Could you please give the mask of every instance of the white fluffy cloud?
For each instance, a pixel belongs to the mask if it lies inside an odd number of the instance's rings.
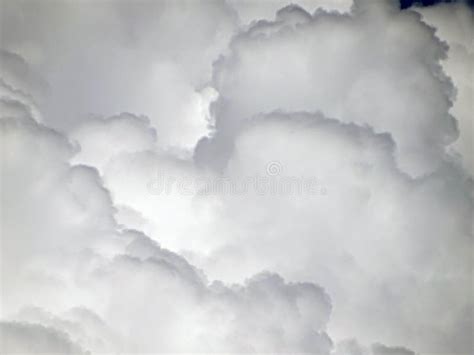
[[[462,352],[469,348],[472,325],[466,314],[472,307],[470,283],[472,271],[472,181],[453,162],[445,162],[437,172],[425,178],[412,179],[398,170],[393,160],[394,144],[388,135],[375,135],[371,130],[307,114],[274,114],[257,120],[241,132],[235,143],[233,154],[224,173],[242,179],[247,176],[265,176],[269,162],[279,161],[282,177],[315,177],[326,194],[260,194],[254,191],[241,195],[225,197],[218,210],[216,220],[218,226],[215,251],[203,261],[210,274],[220,278],[240,278],[262,268],[277,270],[290,279],[311,280],[324,285],[333,297],[335,305],[331,323],[333,334],[346,337],[352,333],[364,341],[374,341],[373,334],[386,343],[403,344],[428,352],[455,349]],[[237,269],[232,266],[237,263],[241,266]],[[443,325],[436,321],[443,318]]]
[[[87,120],[71,133],[70,138],[79,144],[80,150],[74,158],[74,162],[96,167],[100,169],[112,159],[119,154],[154,150],[156,143],[156,131],[150,125],[149,120],[145,117],[140,117],[127,113],[123,113],[106,119],[98,118]]]
[[[227,286],[220,282],[209,283],[203,274],[180,256],[160,247],[140,232],[121,230],[113,217],[115,210],[95,168],[68,163],[77,150],[63,135],[40,124],[30,117],[15,117],[10,110],[2,118],[2,141],[8,149],[2,149],[2,286],[2,308],[1,341],[2,353],[41,353],[124,352],[225,351],[229,352],[284,351],[329,353],[333,345],[326,331],[331,308],[330,298],[321,287],[310,283],[288,283],[276,274],[265,273],[256,275],[241,285]],[[81,130],[77,136],[85,138],[84,147],[103,152],[101,157],[93,157],[90,151],[80,151],[78,160],[97,159],[88,163],[100,164],[115,153],[87,143],[87,139],[113,146],[127,130],[129,140],[124,139],[125,153],[148,148],[155,138],[144,119],[127,114],[112,119],[91,121],[87,131]],[[150,141],[142,140],[145,131]]]
[[[0,350],[5,354],[10,354],[19,353],[23,354],[36,353],[53,354],[57,353],[66,354],[84,354],[85,352],[77,345],[71,342],[67,334],[58,331],[52,328],[45,327],[41,325],[15,322],[0,322]]]
[[[440,169],[429,177],[413,179],[398,170],[394,158],[395,144],[388,134],[377,135],[372,130],[310,114],[277,114],[258,117],[242,128],[236,137],[233,153],[223,175],[205,173],[190,162],[155,152],[124,153],[114,157],[103,170],[105,183],[119,209],[118,219],[120,223],[145,230],[148,234],[168,247],[184,253],[214,279],[240,281],[261,270],[276,270],[290,279],[307,280],[324,285],[336,303],[329,329],[338,337],[356,336],[367,344],[377,340],[392,344],[405,344],[426,351],[441,349],[467,349],[472,328],[465,312],[472,307],[470,293],[472,240],[471,235],[472,200],[470,194],[472,183],[453,161],[445,161]],[[250,177],[268,177],[267,169],[272,162],[278,163],[280,176],[275,179],[295,178],[297,184],[303,184],[305,178],[314,178],[316,185],[313,194],[285,193],[272,193],[269,187],[258,190],[250,183],[245,193],[230,194],[208,193],[189,184],[202,179],[207,182],[235,182],[239,188]],[[374,320],[366,323],[368,311]],[[440,316],[445,320],[441,325],[436,320]],[[384,323],[387,327],[380,329],[379,323]]]
[[[349,12],[353,2],[352,0],[297,0],[293,1],[289,0],[265,0],[256,2],[251,0],[228,0],[228,2],[236,9],[243,24],[246,25],[261,20],[273,20],[277,11],[282,8],[291,4],[294,4],[303,7],[307,12],[312,13],[318,9],[322,9],[327,11],[344,12]]]
[[[351,14],[328,13],[320,11],[313,16],[296,6],[290,6],[279,11],[274,21],[257,23],[247,31],[235,37],[230,46],[230,53],[217,62],[212,82],[220,96],[216,109],[216,137],[209,147],[201,143],[202,156],[209,149],[212,161],[215,151],[230,150],[229,137],[237,124],[260,113],[270,112],[276,109],[287,111],[320,111],[330,117],[335,117],[342,121],[372,126],[376,132],[391,134],[397,143],[396,154],[399,167],[413,176],[431,172],[439,165],[446,145],[454,141],[457,136],[455,120],[448,113],[453,95],[453,87],[441,68],[439,60],[446,56],[447,47],[434,37],[434,31],[422,23],[417,14],[409,12],[400,13],[396,7],[387,2],[357,1]]]
[[[21,56],[31,63],[34,69],[42,73],[48,82],[50,90],[43,103],[42,107],[49,124],[56,128],[67,130],[91,115],[111,116],[125,111],[149,117],[153,126],[161,132],[161,144],[190,150],[200,137],[207,134],[208,116],[208,106],[215,96],[215,91],[205,87],[210,78],[213,60],[223,51],[235,29],[237,18],[235,11],[223,1],[206,1],[202,3],[191,1],[129,1],[103,2],[96,4],[66,0],[49,1],[45,3],[15,0],[2,2],[2,27],[9,30],[2,32],[2,47]]]
[[[463,164],[470,173],[474,175],[474,161],[472,141],[473,141],[473,133],[472,119],[473,113],[474,91],[473,85],[474,79],[474,44],[472,38],[474,31],[474,17],[471,11],[466,4],[460,3],[451,3],[420,9],[416,9],[423,15],[423,20],[436,29],[436,35],[449,45],[449,51],[447,57],[442,63],[444,69],[451,78],[456,88],[456,98],[450,112],[458,121],[460,135],[458,140],[454,144],[455,149],[461,153]]]
[[[394,1],[314,1],[285,2],[185,1],[124,1],[99,3],[3,1],[2,24],[0,100],[2,200],[0,344],[1,353],[158,353],[169,352],[308,353],[342,355],[405,355],[436,353],[468,354],[472,348],[473,183],[469,163],[472,85],[462,77],[472,69],[472,48],[466,35],[472,28],[472,11],[465,5],[446,5],[400,12]]]
[[[114,209],[107,191],[103,188],[96,170],[83,166],[71,166],[68,162],[74,152],[73,147],[64,136],[27,118],[2,117],[2,140],[9,149],[2,151],[2,211],[4,219],[2,227],[2,316],[8,320],[2,324],[2,352],[29,352],[76,353],[83,348],[93,352],[234,351],[306,351],[328,354],[333,344],[325,331],[331,309],[329,297],[322,288],[310,283],[287,283],[277,274],[259,274],[242,285],[227,286],[219,282],[209,283],[203,274],[178,255],[162,248],[141,233],[119,229],[113,217]],[[111,119],[110,140],[123,132],[122,124],[145,124],[144,119],[126,116]],[[99,126],[92,137],[104,142],[99,122],[90,123]],[[138,142],[131,139],[129,147]]]

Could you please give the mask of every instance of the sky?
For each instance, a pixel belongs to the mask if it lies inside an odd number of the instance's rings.
[[[471,354],[474,350],[473,244],[474,170],[473,142],[474,18],[472,2],[455,1],[333,0],[159,0],[74,1],[70,0],[0,0],[0,133],[1,137],[0,354],[255,354],[378,355]]]

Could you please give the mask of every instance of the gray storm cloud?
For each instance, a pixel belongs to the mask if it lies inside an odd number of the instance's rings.
[[[290,5],[287,1],[129,1],[99,2],[53,1],[39,2],[6,0],[1,3],[0,82],[1,190],[1,262],[0,353],[102,354],[111,353],[296,353],[343,355],[471,354],[473,347],[473,229],[472,130],[473,10],[465,4],[446,4],[400,11],[396,1],[302,0]]]

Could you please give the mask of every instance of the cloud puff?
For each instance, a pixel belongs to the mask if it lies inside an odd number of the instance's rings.
[[[472,142],[473,138],[472,134],[473,130],[472,123],[473,102],[474,92],[472,76],[474,68],[474,45],[471,37],[474,30],[474,17],[470,8],[466,4],[460,3],[440,4],[435,7],[429,7],[420,9],[416,9],[423,17],[424,21],[436,29],[436,35],[449,45],[449,51],[447,56],[442,63],[444,69],[453,81],[456,88],[456,98],[450,111],[458,121],[460,132],[459,138],[454,144],[455,149],[461,153],[463,164],[470,173],[474,175],[474,162]]]
[[[0,59],[2,62],[2,67],[0,70],[0,75],[2,78],[2,85],[14,88],[16,92],[28,97],[33,102],[33,96],[36,100],[44,98],[48,90],[48,86],[44,79],[30,67],[26,61],[21,56],[3,49],[0,49]]]
[[[2,350],[9,352],[47,352],[78,353],[83,348],[91,352],[112,351],[282,351],[308,351],[328,354],[332,346],[326,328],[331,308],[329,297],[321,287],[310,283],[288,283],[276,274],[259,274],[242,285],[227,286],[219,282],[209,283],[204,275],[180,256],[159,246],[139,232],[120,229],[113,216],[115,210],[107,190],[103,188],[98,172],[92,168],[68,163],[77,149],[64,136],[27,117],[2,117],[2,140],[10,149],[2,151],[2,203],[6,203],[2,211],[6,222],[2,224],[2,284],[5,288],[2,297]],[[103,138],[113,138],[123,132],[123,123],[129,130],[135,123],[140,134],[145,120],[131,116],[120,116],[105,123],[101,121],[90,123],[98,125],[93,138],[111,143]],[[100,124],[110,124],[109,135],[101,135]],[[141,141],[131,139],[130,147]]]
[[[236,10],[242,22],[246,25],[261,20],[273,20],[276,12],[280,9],[291,4],[294,4],[299,6],[311,13],[318,9],[323,9],[327,11],[349,12],[353,2],[352,0],[298,0],[294,1],[284,0],[277,0],[256,2],[249,0],[227,0]]]
[[[455,162],[448,160],[431,176],[414,179],[398,170],[395,159],[395,144],[389,134],[376,134],[372,129],[325,118],[320,114],[298,113],[275,113],[256,117],[240,127],[234,138],[234,149],[222,174],[208,173],[195,166],[192,162],[158,152],[139,152],[117,155],[103,170],[104,181],[119,208],[118,219],[122,224],[142,229],[169,248],[181,252],[215,279],[239,281],[263,269],[275,270],[291,280],[308,280],[325,286],[336,304],[329,329],[337,338],[355,336],[365,343],[380,341],[390,344],[404,344],[423,351],[439,349],[458,349],[463,352],[469,347],[471,327],[467,313],[471,306],[469,286],[472,244],[471,230],[472,182]],[[242,192],[207,191],[191,183],[202,180],[208,183],[234,182]],[[285,191],[271,190],[270,182],[280,182],[288,178],[291,184]],[[256,188],[252,178],[267,178],[267,184]],[[311,193],[298,189],[308,181],[314,183]],[[277,176],[270,176],[268,170],[271,163],[278,164]],[[442,314],[445,322],[438,324],[435,318]],[[368,309],[373,319],[367,322]],[[385,331],[379,327],[381,323],[386,325]]]
[[[330,311],[329,298],[321,288],[312,284],[287,284],[279,276],[271,274],[261,274],[249,280],[242,286],[236,285],[229,287],[217,282],[208,285],[189,264],[174,254],[162,249],[145,239],[133,240],[129,247],[132,254],[116,257],[111,263],[95,273],[95,277],[91,281],[91,289],[101,298],[108,300],[101,313],[109,324],[113,325],[128,343],[128,347],[137,351],[236,352],[288,351],[329,353],[332,344],[325,331]],[[127,336],[137,331],[141,334],[139,339]],[[130,287],[126,291],[121,287],[125,281]],[[139,252],[140,248],[146,249],[146,256]],[[134,302],[138,298],[142,300],[138,303]]]
[[[153,126],[160,132],[161,144],[165,146],[176,146],[191,150],[198,139],[208,133],[208,106],[215,96],[215,91],[205,87],[210,78],[213,60],[223,51],[236,27],[237,15],[227,3],[222,1],[207,1],[203,3],[188,1],[177,1],[103,2],[95,5],[62,0],[40,4],[27,1],[5,1],[2,5],[3,27],[10,29],[3,33],[2,48],[21,56],[32,65],[34,71],[40,72],[48,82],[50,91],[41,106],[49,125],[57,129],[68,130],[90,115],[110,116],[123,112],[131,112],[149,117]]]
[[[36,100],[40,99],[47,93],[47,85],[41,77],[35,72],[31,68],[21,56],[0,48],[0,60],[2,63],[0,70],[0,100],[2,107],[2,115],[9,115],[8,111],[12,110],[16,111],[18,110],[23,111],[20,115],[30,116],[38,121],[42,120],[37,104]]]
[[[3,354],[14,354],[19,353],[23,354],[34,353],[44,353],[79,354],[84,354],[81,348],[77,345],[71,342],[67,334],[60,332],[52,328],[45,327],[41,325],[15,322],[0,322],[0,348]]]
[[[352,333],[364,342],[379,340],[389,344],[405,344],[420,351],[456,349],[461,352],[469,349],[472,326],[466,314],[471,308],[470,291],[472,240],[472,181],[455,163],[447,162],[435,173],[425,178],[413,179],[398,170],[393,157],[395,145],[388,135],[376,135],[372,130],[310,114],[285,114],[277,113],[254,119],[238,135],[224,175],[240,180],[250,176],[268,177],[266,170],[271,162],[278,162],[281,168],[279,175],[270,179],[291,179],[298,184],[309,178],[315,179],[318,188],[325,188],[314,193],[273,193],[267,189],[265,194],[250,188],[247,193],[224,196],[216,208],[214,252],[205,251],[203,261],[195,260],[214,277],[236,279],[263,268],[274,270],[291,279],[305,279],[325,285],[334,300],[335,307],[331,325],[333,334],[347,338]],[[435,320],[443,313],[443,325]],[[232,267],[239,262],[239,270]]]
[[[145,116],[138,117],[132,114],[125,113],[105,119],[99,118],[91,119],[84,122],[70,134],[71,139],[79,143],[80,151],[74,158],[75,163],[83,164],[96,167],[100,170],[106,164],[117,155],[123,153],[129,153],[154,150],[156,143],[156,131],[150,127],[150,122]]]
[[[405,348],[401,347],[390,347],[383,344],[378,343],[374,343],[371,347],[366,347],[361,345],[355,340],[345,340],[337,344],[336,349],[334,353],[336,355],[415,355],[415,352]]]
[[[332,306],[329,296],[323,288],[312,282],[287,282],[278,274],[267,272],[259,273],[239,284],[228,284],[218,281],[209,282],[205,274],[179,255],[160,246],[141,232],[123,229],[114,220],[115,207],[96,170],[87,166],[71,165],[70,161],[80,150],[63,135],[26,117],[14,117],[11,113],[2,119],[2,139],[10,149],[2,151],[2,188],[8,193],[2,197],[5,203],[2,239],[2,285],[6,287],[2,295],[2,350],[9,352],[39,352],[68,353],[195,351],[212,352],[306,352],[329,354],[334,345],[327,331]],[[112,148],[125,128],[130,131],[130,140],[123,145],[124,152],[95,148],[103,154],[97,162],[106,173],[116,158],[137,155],[132,150],[149,148],[145,141],[133,138],[133,128],[140,138],[143,133],[154,143],[154,136],[143,118],[128,115],[89,122],[89,127],[97,127],[89,135],[80,130],[85,146],[92,147],[86,140],[107,142]]]
[[[202,141],[197,157],[205,162],[206,150],[212,151],[210,160],[214,160],[217,150],[226,153],[231,149],[234,127],[258,114],[279,109],[287,111],[320,111],[330,117],[335,117],[342,121],[370,125],[378,133],[391,133],[396,143],[396,154],[398,165],[401,169],[413,175],[429,173],[439,165],[446,145],[454,141],[458,135],[455,120],[449,114],[453,93],[452,84],[442,70],[439,61],[446,56],[447,47],[434,36],[434,31],[423,23],[417,13],[401,12],[387,2],[371,2],[357,1],[350,14],[328,13],[320,10],[311,16],[298,6],[289,6],[279,11],[274,21],[260,21],[234,38],[230,46],[230,52],[216,63],[212,82],[220,96],[215,106],[216,134],[211,144]]]
[[[52,305],[61,303],[49,294],[34,291],[44,282],[54,291],[54,287],[61,285],[63,281],[58,275],[40,272],[41,264],[50,262],[54,265],[58,256],[76,252],[85,248],[106,248],[107,242],[106,236],[115,233],[116,224],[112,214],[114,209],[107,191],[103,188],[96,170],[86,166],[70,166],[69,161],[74,152],[74,148],[64,136],[29,119],[6,118],[0,119],[2,147],[2,286],[11,291],[2,293],[2,312],[11,312],[18,308],[33,295],[38,301],[42,300]],[[25,276],[26,294],[18,280]],[[67,303],[67,299],[60,300]]]
[[[347,2],[303,2],[274,11],[279,4],[189,1],[80,3],[69,1],[38,3],[8,0],[2,4],[5,33],[1,52],[0,115],[2,194],[1,316],[0,331],[2,352],[108,353],[127,352],[294,352],[343,355],[413,355],[412,348],[421,353],[468,353],[472,346],[472,176],[467,172],[465,143],[470,141],[467,99],[470,87],[460,76],[468,71],[469,43],[455,28],[447,9],[454,9],[463,27],[471,24],[462,5],[423,12],[423,20],[440,26],[436,31],[422,22],[422,17],[412,11],[400,12],[394,2],[356,1],[350,11]],[[459,131],[453,116],[458,116],[462,139],[453,146],[465,156],[462,162],[451,149]]]

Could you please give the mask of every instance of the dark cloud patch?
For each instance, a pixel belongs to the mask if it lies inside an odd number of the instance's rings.
[[[439,4],[446,3],[444,4],[459,3],[465,3],[469,5],[473,10],[474,8],[474,1],[472,0],[400,0],[400,6],[401,10],[409,8],[413,6],[433,6]]]

